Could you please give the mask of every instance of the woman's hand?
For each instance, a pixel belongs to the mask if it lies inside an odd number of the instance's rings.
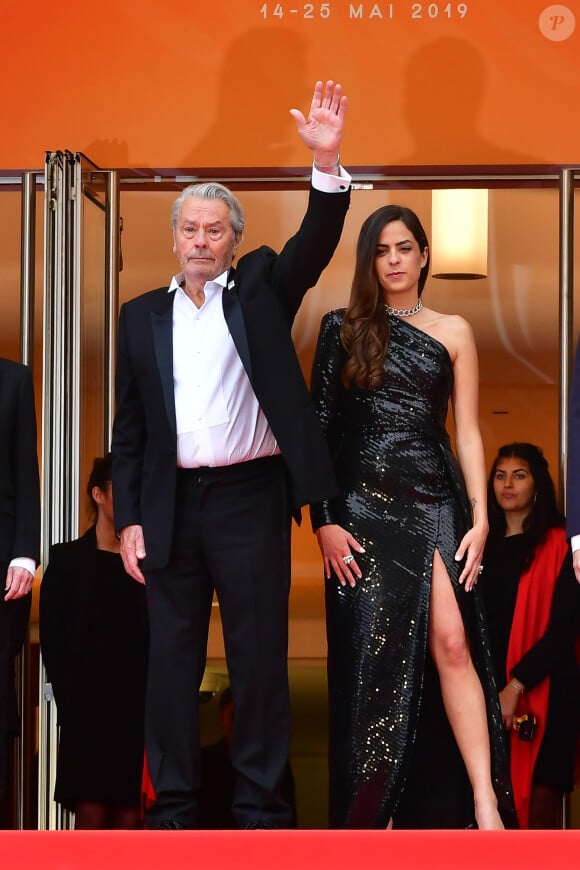
[[[517,691],[510,682],[499,693],[499,698],[503,723],[506,730],[512,730],[515,720],[518,701],[521,693]]]
[[[461,561],[465,556],[465,564],[458,581],[461,584],[465,583],[465,590],[470,591],[476,584],[480,575],[483,570],[482,561],[486,536],[487,538],[488,528],[487,524],[481,524],[472,527],[463,538],[455,555],[455,561]]]
[[[355,587],[357,579],[362,578],[362,573],[351,551],[352,548],[358,553],[365,553],[364,549],[351,534],[335,523],[322,526],[316,530],[316,534],[323,559],[326,579],[331,579],[331,568],[341,585]]]

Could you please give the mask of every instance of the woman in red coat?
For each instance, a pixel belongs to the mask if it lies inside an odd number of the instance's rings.
[[[513,443],[501,447],[491,469],[488,486],[489,533],[484,558],[485,569],[481,580],[504,726],[510,733],[512,782],[520,826],[532,828],[558,828],[562,826],[561,812],[563,795],[574,787],[574,760],[580,728],[580,672],[574,650],[580,631],[580,587],[575,578],[563,519],[557,508],[553,481],[541,449],[530,443]]]

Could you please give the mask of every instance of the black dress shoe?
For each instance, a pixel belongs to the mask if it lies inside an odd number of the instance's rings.
[[[265,829],[273,829],[271,825],[261,820],[252,820],[245,825],[244,829],[250,830]]]
[[[185,830],[185,825],[177,820],[171,819],[161,821],[158,825],[156,825],[151,829],[155,830]]]

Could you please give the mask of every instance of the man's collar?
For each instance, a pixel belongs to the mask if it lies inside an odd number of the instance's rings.
[[[224,288],[227,286],[229,290],[233,286],[233,282],[227,283],[227,278],[230,270],[226,270],[220,275],[211,281],[206,282],[206,284],[216,284]],[[170,284],[168,288],[168,293],[173,292],[178,288],[184,286],[185,282],[185,278],[183,273],[180,273],[172,277]]]

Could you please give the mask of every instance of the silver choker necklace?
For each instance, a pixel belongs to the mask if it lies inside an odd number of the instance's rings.
[[[395,315],[399,317],[409,317],[417,313],[422,309],[423,305],[420,298],[417,303],[414,307],[406,309],[401,309],[392,307],[386,303],[385,308],[388,314]]]

